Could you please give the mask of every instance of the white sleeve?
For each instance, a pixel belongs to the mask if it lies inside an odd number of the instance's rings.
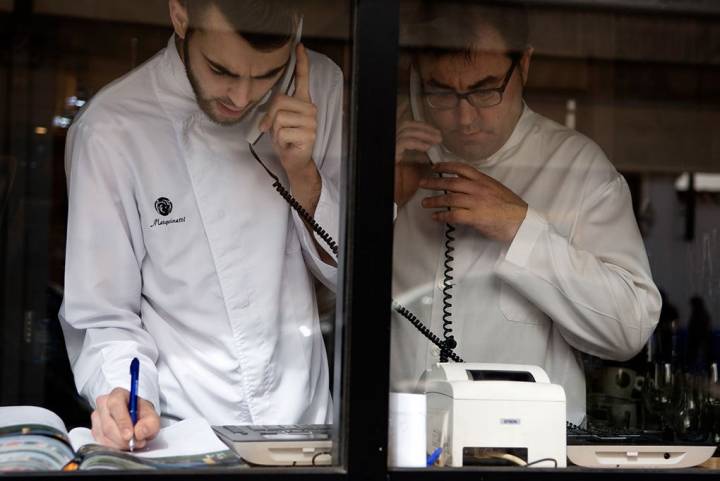
[[[581,351],[606,359],[627,360],[641,350],[658,321],[661,304],[660,295],[652,279],[646,252],[633,214],[630,193],[624,178],[617,174],[611,182],[589,196],[581,206],[571,241],[564,237],[538,212],[528,208],[527,215],[505,255],[498,262],[495,269],[499,276],[550,317],[568,343]]]
[[[145,254],[140,221],[130,172],[120,146],[112,144],[112,133],[96,131],[81,122],[71,128],[66,149],[66,165],[69,201],[64,296],[60,317],[78,391],[94,406],[96,397],[108,393],[115,387],[130,388],[129,366],[133,357],[140,359],[139,396],[150,401],[159,411],[159,391],[155,364],[158,354],[154,341],[142,325],[140,314],[142,280],[141,264]]]
[[[342,137],[343,127],[342,109],[343,103],[343,79],[341,71],[336,65],[332,64],[333,69],[331,86],[328,90],[316,89],[313,95],[323,95],[328,98],[323,102],[325,107],[318,115],[318,127],[316,143],[313,154],[322,182],[321,192],[314,216],[318,224],[335,242],[339,244],[340,196],[339,191],[340,173],[343,150],[343,141]],[[303,221],[297,213],[293,211],[295,226],[299,234],[305,260],[312,273],[330,289],[335,291],[337,280],[337,267],[326,264],[320,257],[315,243]],[[318,244],[337,261],[337,255],[331,252],[325,241],[315,233],[314,238]]]

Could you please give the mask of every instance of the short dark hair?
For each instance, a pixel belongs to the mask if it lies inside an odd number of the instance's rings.
[[[529,25],[527,8],[521,3],[499,3],[486,1],[481,4],[471,4],[465,3],[461,5],[445,4],[426,0],[412,3],[419,6],[408,13],[403,42],[414,56],[428,56],[435,57],[461,54],[468,58],[472,57],[475,46],[478,27],[490,27],[496,30],[504,40],[510,56],[518,56],[529,47]]]
[[[293,0],[183,0],[188,12],[190,33],[197,28],[198,19],[203,16],[211,6],[215,6],[233,27],[238,35],[244,38],[254,49],[262,51],[270,51],[278,49],[288,43],[294,36],[300,13]]]

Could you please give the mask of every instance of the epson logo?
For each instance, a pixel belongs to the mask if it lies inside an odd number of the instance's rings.
[[[501,418],[500,420],[500,424],[505,425],[517,425],[521,424],[521,422],[519,418]]]

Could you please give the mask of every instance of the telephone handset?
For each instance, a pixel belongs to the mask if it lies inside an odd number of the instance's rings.
[[[301,40],[303,24],[303,18],[300,17],[293,41],[291,46],[290,55],[281,79],[267,92],[248,114],[248,119],[249,127],[246,135],[246,139],[251,145],[255,145],[262,135],[259,126],[269,109],[272,98],[279,93],[291,94],[294,89],[294,80],[297,60],[296,49]]]
[[[413,66],[410,71],[410,106],[414,121],[426,122],[422,104],[421,91],[422,93],[421,79],[415,67]],[[436,164],[442,162],[441,146],[437,145],[433,145],[427,152],[431,164]]]
[[[455,228],[452,224],[446,223],[445,236],[443,295],[443,332],[445,349],[441,350],[440,357],[440,362],[446,362],[448,358],[454,359],[452,349],[458,345],[452,334],[451,319],[453,276],[454,267],[452,265],[454,258],[452,254],[455,250],[454,243],[455,239],[454,234]],[[415,67],[411,65],[410,74],[410,105],[413,117],[415,121],[425,122],[421,93],[422,91],[421,78]],[[434,145],[428,149],[427,154],[431,164],[441,163],[443,158],[440,145]],[[422,332],[424,331],[409,317],[404,316]]]

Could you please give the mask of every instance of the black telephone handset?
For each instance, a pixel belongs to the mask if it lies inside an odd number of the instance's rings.
[[[457,346],[457,342],[454,338],[451,318],[453,278],[452,273],[454,269],[453,265],[454,258],[452,254],[455,250],[454,243],[455,239],[454,235],[455,227],[447,222],[445,232],[445,252],[443,288],[443,334],[445,347],[441,348],[440,361],[445,363],[449,357],[448,347],[451,351]],[[425,122],[424,112],[422,102],[422,93],[421,77],[413,65],[410,72],[410,107],[415,121]],[[434,145],[426,153],[432,165],[442,162],[441,145]]]

